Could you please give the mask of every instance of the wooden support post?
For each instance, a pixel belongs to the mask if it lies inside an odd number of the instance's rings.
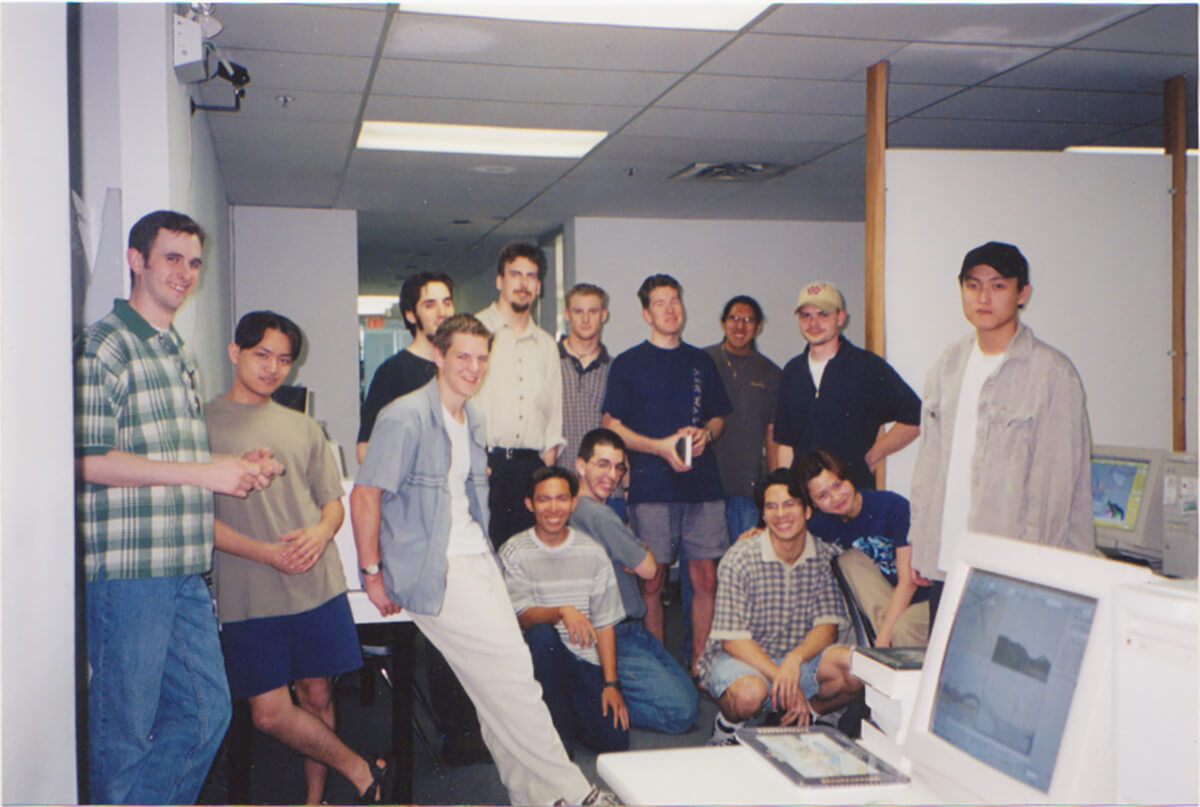
[[[1171,297],[1172,401],[1172,447],[1174,451],[1186,451],[1186,383],[1187,377],[1186,334],[1186,235],[1187,231],[1186,208],[1186,186],[1187,180],[1186,147],[1187,143],[1186,82],[1182,75],[1164,81],[1164,122],[1165,152],[1172,157],[1171,180],[1171,209],[1172,269]]]
[[[866,99],[866,174],[865,197],[865,291],[864,311],[865,348],[881,356],[885,356],[884,305],[885,183],[885,157],[886,143],[888,62],[881,61],[868,68]],[[886,462],[880,462],[875,469],[876,487],[883,490],[886,483],[885,468]]]
[[[867,69],[866,120],[865,256],[865,348],[885,356],[884,307],[885,186],[885,158],[886,140],[888,63],[881,61]]]

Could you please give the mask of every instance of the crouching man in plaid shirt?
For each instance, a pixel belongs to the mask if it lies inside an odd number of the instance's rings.
[[[824,714],[845,705],[863,686],[849,671],[851,648],[833,644],[840,629],[849,623],[844,602],[834,579],[830,563],[836,549],[807,535],[806,526],[811,510],[805,485],[796,483],[789,470],[781,469],[769,474],[758,488],[758,504],[768,529],[737,543],[725,555],[719,567],[714,622],[698,668],[719,708],[710,745],[721,745],[733,741],[733,733],[744,721],[767,707],[782,712],[781,725],[808,725],[812,713]]]

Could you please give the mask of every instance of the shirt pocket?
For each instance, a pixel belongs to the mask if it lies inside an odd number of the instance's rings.
[[[984,441],[985,450],[976,454],[984,466],[975,470],[1000,484],[1005,490],[993,490],[1003,508],[1023,507],[1025,503],[1025,485],[1033,460],[1036,426],[1035,413],[1028,407],[993,406],[987,409],[985,415],[985,432],[981,436]]]

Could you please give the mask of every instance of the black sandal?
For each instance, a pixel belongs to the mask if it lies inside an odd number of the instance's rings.
[[[372,778],[371,782],[361,795],[357,795],[356,804],[363,805],[382,804],[385,797],[390,795],[394,761],[390,755],[379,755],[367,760]],[[385,762],[385,766],[381,768],[376,762],[381,759]]]

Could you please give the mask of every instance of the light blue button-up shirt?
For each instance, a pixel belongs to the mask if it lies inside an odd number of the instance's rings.
[[[401,607],[420,614],[437,614],[441,608],[446,586],[447,556],[451,525],[451,498],[448,482],[451,453],[436,377],[423,387],[392,402],[379,413],[355,484],[380,488],[383,492],[381,502],[380,547],[385,588],[390,598]],[[465,409],[470,440],[470,470],[466,480],[469,514],[486,531],[488,507],[486,436],[482,413],[468,400]]]

